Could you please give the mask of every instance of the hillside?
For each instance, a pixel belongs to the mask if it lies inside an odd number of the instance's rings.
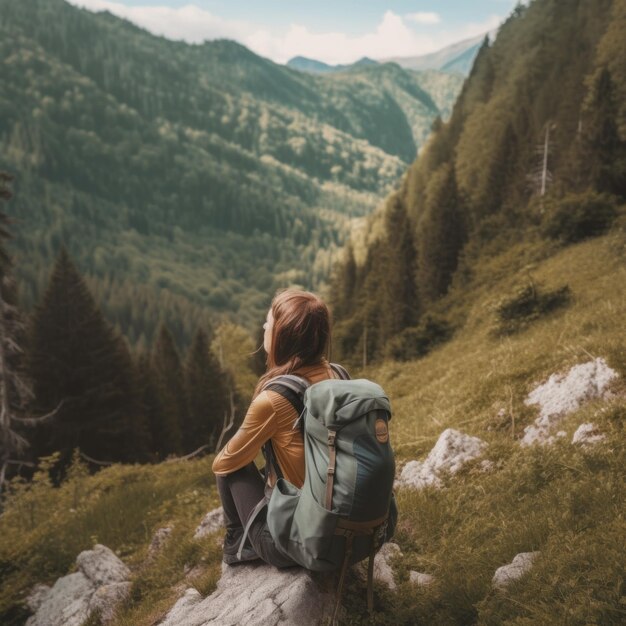
[[[547,250],[603,233],[618,215],[626,197],[626,112],[623,95],[626,89],[623,34],[626,16],[623,2],[606,0],[600,13],[589,0],[543,1],[517,7],[500,29],[495,43],[484,42],[448,122],[438,125],[427,146],[406,173],[401,186],[347,250],[331,291],[339,324],[337,345],[343,358],[358,363],[389,357],[410,358],[426,353],[430,347],[446,339],[465,322],[447,309],[442,300],[449,292],[466,289],[484,259],[522,243],[532,243]],[[528,307],[538,309],[551,299],[566,298],[567,294],[532,289]]]
[[[341,78],[305,75],[265,60],[232,41],[217,41],[193,46],[156,37],[107,13],[92,14],[59,0],[1,0],[0,131],[0,167],[18,175],[12,212],[21,224],[15,247],[23,303],[29,308],[43,292],[48,267],[63,241],[104,302],[107,315],[133,341],[151,341],[159,317],[183,327],[176,333],[180,344],[189,342],[192,323],[209,311],[230,316],[253,330],[274,287],[294,283],[311,287],[323,284],[353,218],[368,214],[392,187],[428,136],[433,119],[447,112],[446,103],[457,93],[461,83],[445,83],[432,98],[416,76],[393,67],[358,68]],[[143,305],[128,311],[129,280]]]
[[[399,467],[409,460],[423,459],[444,429],[450,427],[484,440],[489,446],[483,457],[492,463],[492,470],[485,473],[475,461],[453,477],[443,476],[443,488],[398,490],[400,518],[395,539],[403,553],[393,560],[397,588],[393,593],[380,583],[375,586],[375,614],[367,618],[363,583],[353,576],[345,596],[351,624],[460,625],[556,624],[617,626],[623,622],[625,454],[624,438],[626,359],[621,323],[626,315],[626,223],[623,218],[607,235],[560,250],[546,259],[535,245],[520,246],[496,256],[478,268],[471,288],[449,296],[446,306],[466,312],[467,324],[452,340],[423,359],[405,363],[391,361],[351,374],[370,377],[383,385],[392,402],[391,433]],[[219,529],[196,541],[193,534],[204,514],[218,505],[209,458],[150,466],[114,466],[88,478],[77,466],[71,479],[59,491],[44,483],[45,472],[30,490],[19,489],[0,520],[0,621],[8,626],[21,626],[29,613],[21,601],[36,582],[50,584],[73,569],[75,556],[99,542],[114,550],[131,569],[131,593],[113,622],[115,626],[146,626],[159,622],[188,587],[208,598],[220,576]],[[620,375],[611,399],[587,402],[558,425],[567,434],[551,446],[520,447],[518,438],[537,413],[523,402],[530,391],[547,377],[600,356]],[[492,336],[497,296],[510,290],[531,260],[533,279],[549,285],[567,283],[577,296],[569,309],[540,321],[514,337],[500,338]],[[494,571],[520,552],[539,551],[542,556],[528,575],[498,594],[490,586]],[[606,439],[600,444],[587,448],[570,444],[573,433],[582,422],[593,422]],[[151,536],[164,526],[174,528],[161,552],[146,563]],[[410,569],[430,574],[437,582],[427,588],[414,585],[409,578]]]

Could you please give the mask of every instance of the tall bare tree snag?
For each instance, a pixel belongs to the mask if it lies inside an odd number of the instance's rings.
[[[556,124],[550,121],[545,123],[544,139],[543,143],[537,146],[536,151],[538,158],[538,164],[528,177],[529,182],[533,192],[537,193],[542,199],[544,197],[548,187],[552,182],[553,178],[548,166],[549,162],[550,152],[553,147],[553,143],[550,137],[550,132],[556,128]],[[542,211],[543,209],[543,200],[542,201]]]
[[[25,409],[33,395],[28,381],[20,370],[19,363],[23,352],[19,344],[19,338],[23,335],[24,326],[15,303],[17,299],[15,282],[11,274],[12,262],[2,243],[12,237],[6,228],[12,221],[4,212],[0,211],[0,494],[5,486],[8,465],[30,465],[22,458],[29,445],[28,441],[19,431],[19,426],[32,427],[53,417],[59,407],[46,415],[35,417],[25,415]],[[0,200],[7,201],[13,196],[9,186],[13,176],[0,171]]]

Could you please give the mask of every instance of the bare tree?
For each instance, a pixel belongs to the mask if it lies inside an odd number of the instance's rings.
[[[544,131],[544,141],[536,147],[537,161],[535,166],[531,172],[527,177],[532,191],[542,198],[544,197],[548,187],[552,183],[553,177],[549,169],[549,161],[550,153],[553,148],[553,141],[550,137],[550,132],[556,128],[556,124],[550,121],[545,124]]]
[[[42,416],[35,417],[25,414],[25,408],[33,397],[29,382],[19,368],[20,359],[23,352],[19,344],[19,339],[24,333],[24,326],[15,303],[16,286],[11,273],[12,261],[1,243],[11,237],[7,229],[12,220],[4,213],[0,211],[0,495],[5,485],[8,467],[12,465],[32,465],[23,459],[24,454],[30,443],[19,431],[19,426],[33,427],[53,417],[60,406],[50,413]],[[13,196],[9,186],[13,176],[0,171],[0,200],[7,201]]]

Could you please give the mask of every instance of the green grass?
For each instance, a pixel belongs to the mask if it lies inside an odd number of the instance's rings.
[[[398,588],[395,594],[377,584],[374,616],[366,615],[365,584],[351,575],[345,594],[345,624],[485,625],[617,625],[625,622],[626,487],[626,348],[622,322],[626,317],[626,250],[623,217],[607,235],[564,248],[539,242],[515,245],[495,256],[481,258],[468,284],[456,287],[439,307],[458,328],[454,338],[421,359],[405,363],[388,361],[361,373],[379,382],[389,394],[393,407],[392,438],[399,462],[424,457],[446,426],[486,439],[493,470],[484,473],[474,461],[456,475],[444,479],[444,489],[399,490],[400,519],[395,537],[404,554],[396,561]],[[215,536],[194,542],[193,531],[205,512],[218,505],[209,458],[154,466],[116,466],[89,477],[78,467],[61,489],[53,489],[43,475],[28,489],[20,486],[0,519],[0,622],[9,626],[22,624],[27,614],[19,605],[34,582],[50,582],[72,570],[77,553],[99,541],[117,551],[134,572],[131,598],[120,608],[116,626],[147,626],[159,620],[186,587],[195,586],[204,596],[213,590],[220,574],[220,550]],[[589,402],[561,423],[568,436],[549,447],[521,448],[516,441],[537,410],[523,404],[527,393],[551,374],[593,357],[604,357],[620,375],[611,400]],[[549,291],[566,284],[572,289],[569,305],[533,319],[511,336],[497,337],[493,332],[499,302],[529,278]],[[490,583],[495,570],[523,551],[541,551],[531,571],[503,591],[494,592]],[[594,421],[608,439],[586,450],[569,444],[579,423]],[[172,537],[158,557],[146,565],[147,546],[156,528],[173,525]],[[432,574],[437,581],[428,588],[416,588],[408,581],[411,569]],[[195,568],[193,578],[184,578],[190,567]]]

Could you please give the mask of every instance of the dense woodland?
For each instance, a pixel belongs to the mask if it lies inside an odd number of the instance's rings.
[[[15,197],[7,211],[19,220],[15,244],[21,304],[30,310],[46,288],[47,270],[64,244],[85,277],[108,318],[133,345],[147,346],[155,340],[161,320],[167,322],[180,346],[189,346],[196,328],[206,322],[206,311],[218,313],[254,331],[275,288],[293,283],[315,288],[325,282],[353,218],[368,214],[395,184],[429,134],[434,119],[447,114],[461,86],[462,76],[438,72],[412,73],[392,64],[359,68],[332,76],[314,77],[275,64],[228,40],[191,45],[156,37],[108,13],[91,13],[58,0],[0,0],[0,169],[15,173]]]
[[[35,459],[58,452],[62,455],[56,471],[63,471],[77,448],[93,466],[120,461],[146,462],[202,450],[214,451],[220,437],[232,434],[232,428],[245,401],[227,364],[219,362],[211,345],[211,327],[199,328],[183,360],[168,327],[162,323],[152,349],[131,352],[128,343],[106,320],[65,248],[61,250],[50,275],[46,292],[30,316],[25,316],[18,308],[10,258],[4,241],[0,251],[1,296],[0,389],[4,404],[1,426],[0,483],[24,463],[28,466]],[[0,196],[4,202],[11,198],[10,177],[2,173]],[[5,213],[0,213],[0,221],[5,225],[0,234],[4,240],[8,239],[10,223]]]
[[[450,290],[461,289],[471,280],[473,264],[480,258],[503,251],[516,242],[538,237],[566,244],[605,231],[616,214],[615,207],[626,198],[626,50],[623,34],[626,27],[626,4],[621,0],[545,0],[517,6],[492,43],[486,38],[448,122],[438,124],[426,148],[405,175],[400,189],[389,197],[384,210],[371,222],[366,248],[349,245],[335,275],[332,293],[338,323],[335,342],[344,358],[359,364],[386,357],[405,359],[416,358],[450,336],[459,320],[451,320],[438,304]]]

